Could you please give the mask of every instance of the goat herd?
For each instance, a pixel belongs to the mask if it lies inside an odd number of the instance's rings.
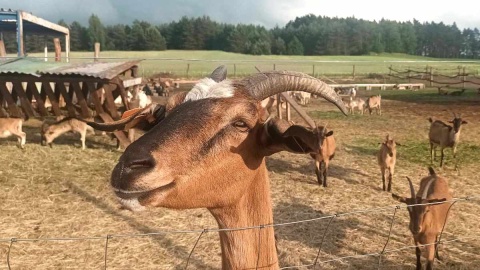
[[[318,183],[326,187],[328,164],[335,154],[335,142],[333,131],[322,125],[312,129],[273,117],[260,105],[262,100],[281,92],[290,91],[301,91],[317,95],[336,105],[344,114],[353,113],[356,108],[362,113],[368,109],[370,113],[374,110],[381,115],[381,95],[373,96],[364,101],[351,92],[348,101],[343,101],[334,90],[320,80],[301,73],[272,71],[259,73],[234,82],[226,79],[226,67],[220,66],[207,78],[201,80],[188,92],[183,92],[170,96],[165,106],[152,103],[137,109],[124,119],[108,124],[95,123],[91,120],[66,118],[48,126],[44,125],[41,131],[43,144],[50,144],[59,135],[71,130],[82,134],[82,148],[85,148],[85,134],[93,128],[108,131],[141,126],[147,133],[127,147],[112,172],[111,181],[116,196],[124,207],[133,211],[141,210],[148,206],[180,209],[191,208],[208,208],[222,229],[256,226],[273,223],[273,218],[268,176],[264,158],[280,151],[311,155],[315,162]],[[421,253],[419,245],[427,245],[427,269],[432,269],[434,258],[439,256],[436,241],[446,221],[452,197],[446,179],[440,176],[430,167],[428,176],[423,178],[417,192],[409,178],[410,197],[402,197],[392,193],[393,198],[408,205],[410,217],[410,228],[416,245],[417,269],[421,269]],[[245,269],[250,268],[279,269],[273,227],[268,226],[257,232],[252,230],[220,230],[223,269]],[[443,166],[444,148],[452,148],[455,157],[461,126],[468,123],[455,114],[451,126],[439,120],[429,119],[431,123],[429,134],[432,164],[438,146],[441,151],[440,166]],[[378,150],[377,160],[381,171],[384,191],[390,192],[395,168],[397,142],[388,134]],[[0,137],[17,136],[21,148],[25,143],[25,134],[22,130],[22,119],[0,119]]]

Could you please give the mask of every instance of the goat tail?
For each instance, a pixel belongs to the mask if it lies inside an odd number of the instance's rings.
[[[429,173],[431,176],[435,176],[436,174],[436,173],[432,167],[428,167]]]
[[[433,120],[430,116],[428,119],[430,123],[433,123]]]

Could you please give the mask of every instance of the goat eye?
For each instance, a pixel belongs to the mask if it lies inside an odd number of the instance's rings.
[[[242,132],[245,132],[249,130],[249,129],[248,125],[243,121],[239,120],[233,123],[233,126]]]

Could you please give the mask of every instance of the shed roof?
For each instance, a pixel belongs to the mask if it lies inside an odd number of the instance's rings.
[[[82,76],[100,79],[112,79],[122,73],[138,65],[140,60],[121,62],[96,62],[78,63],[48,62],[38,59],[25,57],[27,58],[16,58],[0,62],[0,75],[6,75],[10,74],[15,75],[31,75],[39,77],[44,76],[53,76],[57,77],[74,76]]]
[[[26,32],[39,34],[60,36],[64,35],[69,34],[69,29],[65,27],[53,23],[46,20],[33,15],[27,12],[19,10],[13,10],[9,9],[7,10],[2,8],[0,11],[0,30],[6,32],[8,31],[13,32],[17,32],[17,24],[19,19],[22,20],[23,28]]]

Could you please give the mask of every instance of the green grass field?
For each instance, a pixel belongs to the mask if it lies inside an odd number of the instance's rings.
[[[165,51],[104,51],[99,54],[106,61],[124,61],[130,59],[144,59],[140,66],[140,73],[144,76],[150,76],[157,73],[170,72],[179,77],[200,77],[207,74],[220,64],[227,64],[230,75],[242,76],[256,72],[255,66],[261,70],[290,70],[303,72],[317,76],[339,76],[352,75],[363,76],[371,74],[389,74],[389,66],[402,70],[408,69],[425,70],[427,65],[433,67],[435,71],[447,74],[456,74],[459,66],[465,66],[468,72],[478,75],[480,71],[480,61],[467,61],[460,59],[442,59],[422,57],[402,54],[386,54],[362,56],[278,56],[274,55],[262,56],[247,55],[217,51],[190,51],[169,50]],[[72,62],[81,61],[90,61],[93,57],[93,52],[71,52]],[[43,57],[43,53],[36,53],[29,56]],[[49,57],[54,57],[53,53],[49,53]]]

